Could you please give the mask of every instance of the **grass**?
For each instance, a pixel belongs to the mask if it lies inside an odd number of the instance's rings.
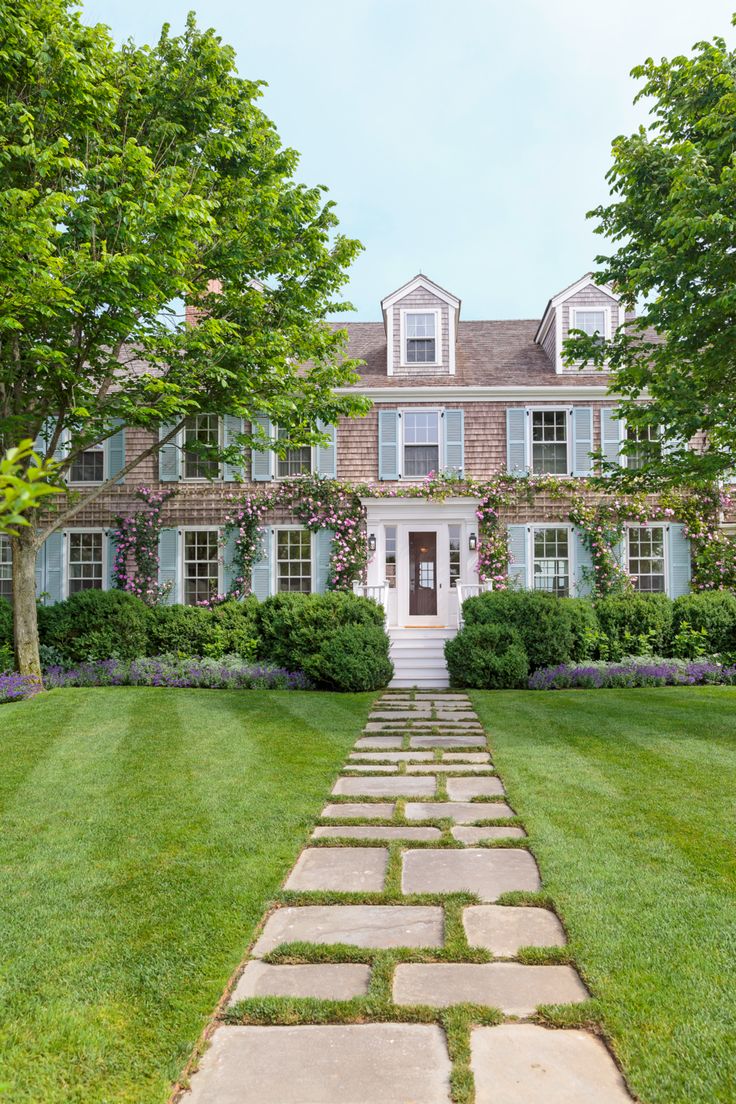
[[[572,954],[594,997],[592,1005],[635,1093],[646,1104],[729,1104],[736,1100],[736,828],[736,689],[727,687],[593,691],[472,693],[471,697],[489,733],[494,762],[508,790],[510,802],[525,824],[549,894],[569,930]],[[550,1022],[563,1023],[565,1018],[550,1014]]]
[[[0,851],[3,883],[0,916],[0,1102],[153,1104],[165,1101],[259,921],[309,833],[347,751],[364,724],[373,695],[113,688],[60,690],[0,709],[4,769],[0,775]]]

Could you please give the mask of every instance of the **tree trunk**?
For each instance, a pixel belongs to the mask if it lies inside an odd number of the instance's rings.
[[[36,559],[38,549],[33,528],[29,526],[20,530],[18,536],[12,538],[12,574],[14,641],[16,663],[20,674],[34,676],[41,680],[41,673],[35,583],[35,573]]]

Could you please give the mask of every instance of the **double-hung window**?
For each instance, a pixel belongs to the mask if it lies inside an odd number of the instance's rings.
[[[405,363],[409,365],[422,364],[428,364],[432,365],[437,363],[437,313],[433,311],[421,312],[407,311],[404,316]]]
[[[569,471],[568,454],[568,413],[563,410],[532,410],[531,415],[531,471],[536,474],[565,474]]]
[[[644,467],[646,463],[656,458],[661,451],[661,438],[658,426],[646,426],[640,427],[629,424],[626,428],[626,436],[631,451],[626,452],[625,461],[626,467],[633,470],[639,470]]]
[[[607,313],[606,309],[578,308],[573,308],[570,328],[580,330],[592,337],[597,336],[602,339],[607,338]]]
[[[532,584],[534,589],[541,590],[559,597],[567,597],[570,592],[570,549],[569,530],[564,527],[543,526],[534,528],[532,532]]]
[[[183,435],[184,456],[183,461],[183,478],[193,480],[218,478],[219,470],[219,462],[206,454],[206,448],[219,447],[219,419],[217,415],[199,414],[188,417],[185,423]]]
[[[666,589],[665,580],[665,526],[630,526],[627,532],[627,554],[628,570],[633,579],[633,584],[636,590],[646,593],[664,593]]]
[[[0,597],[11,601],[12,595],[12,555],[10,538],[0,534]]]
[[[212,598],[220,591],[220,559],[218,530],[185,530],[183,536],[183,566],[184,600],[187,605],[196,605]]]
[[[402,416],[403,428],[403,475],[407,478],[422,478],[433,472],[438,472],[440,464],[440,419],[438,411],[405,411]]]
[[[287,478],[312,473],[312,448],[308,446],[300,447],[287,449],[284,455],[277,457],[277,474],[279,478]],[[289,435],[287,430],[279,428],[278,433],[279,440],[287,439]]]
[[[276,533],[276,580],[278,592],[295,592],[310,593],[312,589],[312,544],[311,533],[304,529],[278,529]]]
[[[104,444],[101,443],[83,451],[71,462],[69,473],[69,482],[74,483],[100,483],[104,481],[105,471],[104,455]]]
[[[68,593],[72,594],[89,589],[103,589],[103,532],[72,532],[67,533],[68,551]]]

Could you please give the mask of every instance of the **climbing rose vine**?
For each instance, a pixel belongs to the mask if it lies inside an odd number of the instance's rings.
[[[115,517],[110,537],[115,549],[112,567],[112,587],[135,595],[152,607],[164,600],[171,588],[171,584],[160,584],[159,579],[159,535],[162,528],[162,516],[164,505],[177,493],[173,488],[161,492],[141,485],[135,495],[145,505],[143,509],[125,517]]]

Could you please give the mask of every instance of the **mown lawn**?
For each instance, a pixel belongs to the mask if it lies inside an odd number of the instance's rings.
[[[475,693],[471,694],[490,735],[495,760],[517,812],[525,819],[546,885],[567,925],[575,957],[599,1005],[602,1022],[632,1088],[645,1104],[734,1104],[736,1094],[736,688],[713,687],[596,691]]]
[[[248,943],[252,929],[304,843],[349,747],[364,724],[373,695],[112,688],[57,690],[27,702],[0,707],[0,871],[0,1102],[128,1102],[136,1104],[162,1103]]]

